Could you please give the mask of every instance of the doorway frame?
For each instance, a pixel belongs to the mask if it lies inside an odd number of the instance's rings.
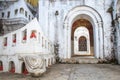
[[[103,33],[104,35],[103,24],[102,17],[100,15],[96,10],[88,6],[78,6],[69,11],[65,18],[64,23],[64,43],[65,51],[64,49],[65,54],[64,58],[71,58],[72,54],[71,56],[72,52],[71,54],[71,37],[72,25],[75,20],[75,18],[83,14],[89,17],[87,20],[90,21],[93,27],[93,34],[95,34],[94,37],[94,48],[95,46],[94,51],[94,57],[97,58],[102,58],[103,60],[104,54],[104,44],[103,46],[104,42],[104,37]]]
[[[91,54],[90,51],[91,53],[90,46],[90,39],[89,30],[84,26],[80,26],[77,28],[76,29],[74,33],[74,41],[73,39],[74,43],[74,50],[72,51],[74,51],[72,56],[77,55],[90,55]],[[79,51],[79,41],[81,37],[84,37],[86,40],[86,51]]]

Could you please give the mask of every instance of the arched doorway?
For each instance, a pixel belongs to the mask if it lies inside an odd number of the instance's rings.
[[[75,21],[72,26],[71,37],[71,41],[72,45],[71,46],[72,48],[71,51],[72,49],[71,53],[72,51],[72,56],[77,55],[92,55],[93,57],[94,53],[94,37],[92,24],[87,20],[85,19],[79,19]]]
[[[22,68],[21,66],[22,70],[21,68],[23,74],[26,74],[24,75],[28,74],[28,72],[26,68],[24,61],[22,64]]]
[[[73,43],[71,39],[71,35],[73,34],[72,31],[73,30],[72,27],[75,21],[79,20],[80,19],[84,19],[90,22],[92,26],[93,30],[92,28],[93,31],[92,31],[94,35],[92,39],[94,40],[92,40],[94,43],[94,52],[93,50],[94,54],[94,57],[97,58],[103,58],[104,56],[104,47],[103,43],[104,45],[103,27],[102,18],[98,12],[94,9],[88,6],[78,6],[69,11],[65,18],[64,23],[64,50],[65,48],[64,53],[65,54],[64,58],[71,58],[73,54],[72,49],[73,49],[72,44],[73,46],[72,42]]]
[[[10,61],[9,64],[9,72],[14,73],[15,73],[15,65],[13,61]]]
[[[0,63],[0,71],[3,71],[3,64],[1,60]]]

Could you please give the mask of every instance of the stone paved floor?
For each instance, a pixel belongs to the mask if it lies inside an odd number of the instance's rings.
[[[0,80],[120,80],[120,65],[103,64],[102,64],[57,64],[53,65],[49,68],[48,68],[46,73],[42,76],[38,78],[33,78],[29,75],[14,74],[8,73],[0,73]]]

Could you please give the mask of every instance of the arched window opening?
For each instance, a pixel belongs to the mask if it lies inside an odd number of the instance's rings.
[[[29,14],[29,19],[30,21],[31,17]]]
[[[4,12],[2,12],[2,19],[4,16]]]
[[[27,37],[27,29],[23,30],[25,31],[22,31],[22,43],[26,43]]]
[[[5,37],[4,40],[4,45],[6,48],[7,44],[7,37]]]
[[[37,38],[36,33],[37,35],[37,31],[36,30],[32,30],[31,33],[30,38]]]
[[[0,71],[3,71],[3,64],[1,60],[0,63]]]
[[[15,65],[13,61],[12,60],[9,64],[9,72],[14,73],[15,73]]]
[[[25,11],[25,15],[27,18],[27,11]]]
[[[16,46],[16,34],[13,34],[12,37],[12,45],[13,47]]]
[[[10,11],[8,11],[7,18],[11,17],[10,16]]]
[[[87,41],[85,37],[83,36],[79,38],[79,43],[78,41],[79,44],[78,45],[79,51],[87,51]]]
[[[28,72],[26,68],[24,61],[22,64],[22,73],[26,75],[27,73],[28,75]]]
[[[18,9],[15,10],[15,15],[17,15],[18,11]]]
[[[12,42],[15,43],[16,43],[16,34],[13,34],[12,38]]]
[[[24,9],[22,8],[20,8],[20,13],[24,14]]]

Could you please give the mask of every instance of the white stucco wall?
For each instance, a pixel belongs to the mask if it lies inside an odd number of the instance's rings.
[[[71,40],[71,29],[72,23],[78,19],[84,18],[91,22],[95,36],[94,39],[94,44],[96,48],[94,51],[94,52],[96,56],[94,57],[100,58],[111,57],[111,50],[113,46],[113,45],[111,42],[111,15],[107,11],[110,6],[112,2],[112,0],[92,0],[94,1],[86,0],[77,0],[71,1],[65,0],[64,2],[59,0],[54,1],[56,2],[51,2],[48,0],[39,0],[39,25],[41,26],[41,30],[47,38],[48,39],[53,42],[54,44],[57,40],[59,44],[59,54],[60,58],[71,58],[71,44],[70,46]],[[23,7],[25,8],[24,10],[28,11],[29,14],[32,15],[29,11],[24,1],[23,0],[19,0],[19,1],[10,6],[8,9],[7,9],[3,11],[8,12],[9,10],[12,12],[10,18],[15,18],[19,17],[26,18],[25,15],[17,14],[19,15],[14,16],[14,10],[17,8]],[[26,49],[29,53],[30,52],[27,46],[29,46],[29,44],[26,45],[22,51],[22,52],[26,52]],[[14,33],[21,34],[17,32],[16,32],[12,32]],[[17,49],[19,53],[20,50],[21,49]],[[33,22],[32,26],[35,26]],[[28,30],[28,36],[29,34],[29,28]],[[7,35],[3,36],[5,37],[9,36]],[[25,44],[21,44],[19,47],[22,45],[22,46]],[[21,29],[22,30],[26,29],[25,28]],[[29,43],[30,41],[28,40],[27,42]],[[38,50],[39,50],[37,47],[35,48]],[[45,51],[45,49],[41,49],[44,51]],[[7,53],[9,52],[5,52],[3,53]],[[0,11],[0,12],[4,12],[2,11]],[[55,13],[58,12],[58,14]],[[11,38],[12,37],[8,38],[11,39]],[[11,43],[8,44],[11,45]],[[37,27],[36,30],[38,29]],[[8,34],[11,35],[13,34]],[[7,51],[9,51],[8,49]],[[11,52],[10,54],[12,54]],[[18,12],[19,14],[19,11]],[[6,19],[6,16],[5,17]],[[19,43],[19,40],[18,41]]]
[[[120,48],[119,50],[120,46],[120,17],[119,19],[120,11],[120,1],[118,0],[114,0],[114,4],[112,6],[114,10],[113,11],[113,18],[115,23],[115,27],[113,28],[117,31],[115,31],[115,36],[114,34],[115,38],[115,42],[114,46],[115,52],[115,57],[120,65]],[[116,15],[117,15],[117,16],[116,17]]]
[[[34,18],[33,14],[32,14],[27,6],[25,1],[23,0],[17,0],[19,1],[15,2],[9,6],[7,7],[9,8],[6,8],[0,11],[0,18],[4,19],[9,19],[16,18],[23,18],[28,20],[29,22],[29,14],[31,17],[31,21],[33,17]],[[24,10],[24,14],[21,14],[20,12],[20,8],[23,8]],[[10,17],[8,18],[7,17],[8,11],[10,11]],[[15,16],[15,10],[18,9],[18,12]],[[27,18],[25,15],[25,11],[27,11]],[[4,17],[2,18],[2,12],[4,12]]]
[[[36,18],[31,21],[31,22],[19,29],[10,33],[0,37],[0,61],[2,61],[3,65],[3,70],[4,72],[9,71],[10,64],[9,66],[10,61],[13,61],[15,65],[15,72],[17,73],[21,73],[22,66],[21,66],[23,61],[19,59],[22,58],[19,56],[30,55],[41,55],[45,58],[47,62],[45,63],[47,64],[46,67],[50,64],[52,64],[54,57],[54,50],[53,43],[46,37],[42,31],[42,30]],[[23,42],[23,31],[25,30],[27,31],[27,35],[26,40],[27,41]],[[36,38],[31,38],[32,33],[31,33],[33,30],[36,31]],[[16,35],[16,43],[13,44],[13,40],[12,38],[15,33]],[[7,46],[4,46],[4,39],[7,38]],[[48,63],[48,59],[50,60]]]
[[[101,17],[103,26],[102,27],[103,38],[104,36],[103,41],[105,43],[100,45],[104,45],[104,50],[103,48],[104,52],[103,50],[104,53],[101,54],[101,57],[108,57],[108,56],[110,57],[112,45],[110,40],[111,36],[111,16],[107,11],[107,10],[110,6],[112,2],[112,0],[94,0],[92,1],[88,0],[84,0],[86,2],[83,2],[83,0],[78,1],[77,0],[75,1],[68,1],[62,2],[58,0],[54,2],[52,2],[52,3],[46,0],[47,1],[41,0],[38,2],[40,3],[39,14],[40,15],[39,18],[40,21],[39,21],[42,26],[43,31],[44,31],[46,36],[50,35],[49,36],[50,40],[54,42],[56,40],[55,37],[55,30],[54,32],[56,25],[56,21],[57,23],[57,28],[58,28],[56,32],[58,33],[58,40],[60,45],[59,54],[63,59],[64,56],[64,59],[66,54],[65,50],[68,48],[63,46],[66,44],[64,43],[66,43],[63,38],[65,38],[68,36],[62,36],[65,35],[64,28],[65,28],[64,23],[65,23],[64,20],[65,20],[67,15],[70,11],[74,10],[75,7],[81,7],[83,5],[93,8],[93,10],[97,12]],[[57,10],[59,13],[56,17],[55,13]],[[69,49],[71,49],[70,47]],[[97,21],[96,22],[97,24]],[[50,24],[52,25],[49,25]]]
[[[48,48],[48,41],[52,46],[52,44],[48,38],[44,36],[44,34],[39,26],[39,25],[36,19],[34,19],[34,20],[22,28],[17,30],[5,35],[0,38],[1,40],[0,44],[1,42],[0,49],[1,49],[0,52],[1,55],[12,55],[19,54],[34,53],[41,53],[41,52],[45,54],[45,53],[49,51]],[[25,29],[27,32],[27,39],[25,43],[23,43],[22,38],[22,33]],[[37,35],[36,39],[31,39],[30,37],[32,29],[33,30],[37,31],[36,32],[36,37]],[[14,47],[13,44],[12,38],[15,33],[16,35],[16,44]],[[4,38],[7,38],[7,46],[4,46],[3,41],[4,43]],[[44,41],[42,41],[42,36],[44,39]],[[44,43],[44,46],[43,48],[42,43]],[[44,51],[43,51],[44,49],[46,50]],[[40,33],[40,37],[39,35]],[[47,44],[47,46],[46,45],[45,44]],[[45,46],[47,47],[45,48],[45,47]],[[46,40],[46,43],[45,42]]]

